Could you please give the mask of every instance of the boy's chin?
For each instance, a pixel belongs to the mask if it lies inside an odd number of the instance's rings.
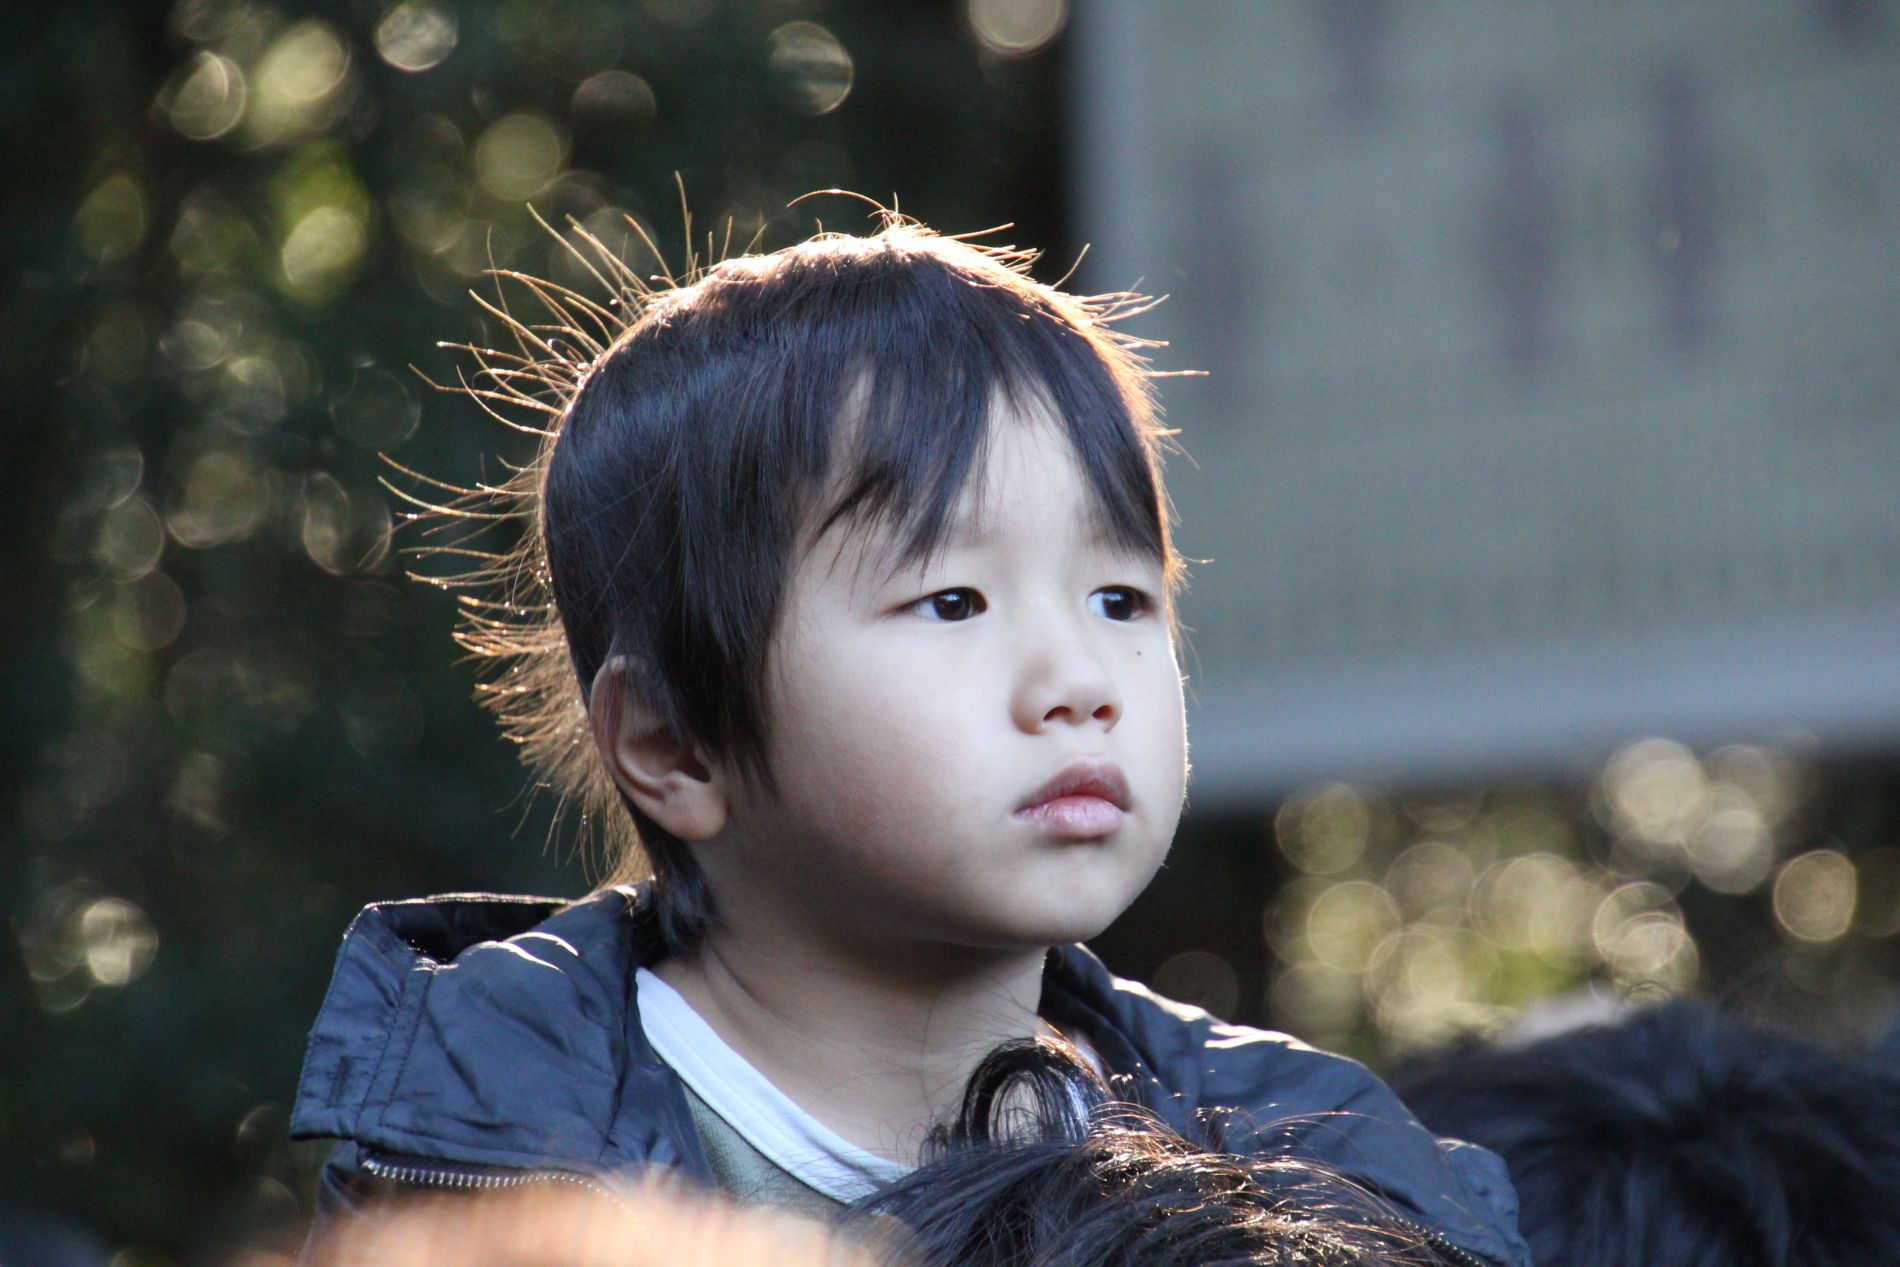
[[[1071,900],[1022,911],[1013,919],[1006,940],[1015,946],[1025,949],[1047,949],[1053,946],[1090,941],[1107,930],[1134,899],[1132,894],[1125,900],[1113,899],[1091,902]]]

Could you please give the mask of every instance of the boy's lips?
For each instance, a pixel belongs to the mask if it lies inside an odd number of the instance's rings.
[[[1088,839],[1107,835],[1116,829],[1126,815],[1130,799],[1128,784],[1119,767],[1112,762],[1078,761],[1069,766],[1030,795],[1015,811],[1015,816],[1037,826],[1049,834],[1068,839]]]

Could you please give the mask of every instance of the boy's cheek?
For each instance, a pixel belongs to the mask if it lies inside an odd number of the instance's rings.
[[[922,695],[907,698],[867,700],[842,689],[820,707],[807,707],[803,724],[782,728],[773,764],[790,811],[822,833],[852,836],[913,826],[916,814],[935,808],[946,785],[962,777],[960,750],[944,743],[944,735],[960,729],[941,715],[941,701]]]

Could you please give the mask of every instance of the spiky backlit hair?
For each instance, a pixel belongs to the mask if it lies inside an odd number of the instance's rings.
[[[594,676],[611,657],[622,657],[639,703],[709,755],[769,788],[765,670],[788,571],[798,552],[833,524],[890,535],[901,563],[920,562],[941,547],[968,476],[981,468],[996,403],[1050,414],[1068,437],[1109,539],[1161,561],[1171,587],[1179,577],[1159,461],[1170,434],[1159,423],[1143,341],[1113,327],[1152,302],[1136,294],[1074,297],[1028,276],[1035,253],[939,235],[912,219],[878,208],[879,229],[868,237],[824,232],[771,254],[742,253],[650,279],[577,224],[562,245],[602,291],[598,298],[515,270],[492,270],[498,296],[476,299],[512,338],[513,350],[454,343],[474,364],[457,386],[503,424],[538,437],[538,453],[503,483],[464,490],[414,476],[453,498],[445,503],[407,493],[439,534],[423,551],[465,561],[466,572],[434,582],[458,592],[463,617],[457,639],[483,667],[478,693],[546,787],[605,845],[614,881],[651,876],[663,936],[676,951],[696,943],[711,916],[711,898],[689,849],[622,799],[594,749],[587,715]],[[522,320],[510,307],[509,292],[529,298],[546,321]],[[511,548],[486,549],[482,532],[517,527]]]

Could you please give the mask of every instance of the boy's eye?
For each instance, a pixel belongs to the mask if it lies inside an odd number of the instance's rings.
[[[918,600],[912,605],[913,609],[928,619],[946,622],[964,621],[987,610],[987,602],[979,592],[966,586],[941,591]]]
[[[1150,603],[1147,595],[1141,590],[1126,586],[1108,586],[1093,592],[1089,597],[1089,606],[1091,611],[1113,621],[1132,621],[1149,609]]]

